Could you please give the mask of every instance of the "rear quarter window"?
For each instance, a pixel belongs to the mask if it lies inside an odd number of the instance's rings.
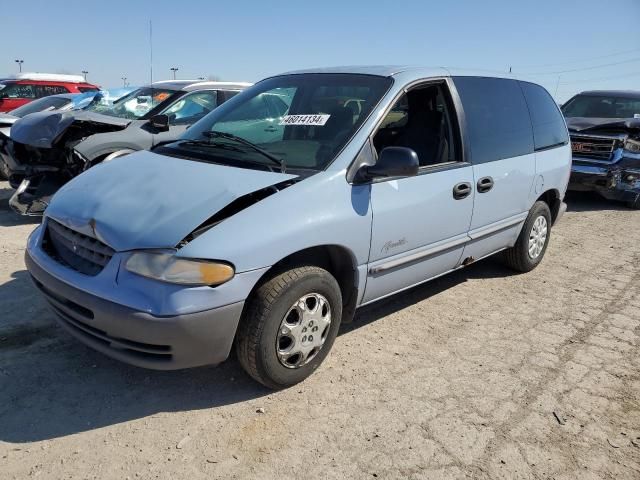
[[[527,82],[519,82],[529,109],[533,128],[534,144],[535,150],[540,150],[556,146],[565,145],[568,141],[568,135],[565,123],[562,115],[557,105],[549,93],[541,86]]]
[[[478,164],[533,153],[534,145],[531,121],[523,93],[517,81],[508,79],[473,77],[454,77],[454,83],[461,99],[465,116],[466,129],[470,145],[472,162]]]

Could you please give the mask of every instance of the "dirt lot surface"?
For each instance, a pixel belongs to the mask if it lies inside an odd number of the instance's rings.
[[[233,359],[217,367],[177,372],[152,372],[120,364],[77,343],[55,325],[53,316],[31,286],[23,261],[23,247],[34,222],[17,218],[8,209],[6,184],[0,184],[0,478],[198,479],[399,478],[554,478],[559,479],[640,478],[640,213],[588,196],[570,197],[570,210],[553,231],[550,247],[541,266],[529,274],[515,275],[494,260],[484,261],[359,312],[354,323],[343,327],[329,358],[311,379],[289,390],[273,393],[252,382]]]

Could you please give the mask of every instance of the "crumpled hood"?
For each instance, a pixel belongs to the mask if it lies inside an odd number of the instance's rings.
[[[116,127],[125,128],[132,120],[126,119],[118,118],[87,111],[74,111],[58,112],[54,111],[52,112],[38,112],[27,115],[13,124],[10,134],[12,140],[39,148],[52,148],[56,142],[64,133],[74,121],[96,123],[111,125]]]
[[[56,193],[45,213],[46,217],[51,217],[75,230],[97,238],[118,251],[151,248],[173,248],[195,228],[238,197],[295,177],[294,175],[231,167],[158,155],[147,151],[142,151],[95,166],[72,180]]]
[[[575,117],[570,117],[566,119],[567,126],[570,131],[578,132],[592,129],[607,128],[617,129],[640,130],[640,119],[608,118]]]

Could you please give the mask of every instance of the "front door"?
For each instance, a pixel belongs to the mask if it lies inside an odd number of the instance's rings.
[[[472,216],[474,196],[472,165],[463,161],[461,142],[455,114],[446,84],[442,82],[421,85],[409,91],[401,97],[381,125],[374,138],[374,146],[378,153],[388,146],[405,146],[417,152],[420,163],[419,174],[414,177],[393,179],[374,183],[371,189],[371,204],[373,216],[371,244],[367,283],[363,302],[369,302],[419,283],[454,269],[460,263]]]

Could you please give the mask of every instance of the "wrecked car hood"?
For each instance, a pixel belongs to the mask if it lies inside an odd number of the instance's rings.
[[[640,119],[630,119],[618,118],[620,119],[604,118],[578,117],[570,117],[566,119],[567,126],[570,131],[578,132],[585,131],[592,129],[600,129],[604,128],[617,129],[640,130]]]
[[[173,248],[193,230],[236,198],[289,179],[295,178],[295,175],[231,167],[158,155],[151,152],[139,152],[98,165],[72,180],[56,193],[45,213],[46,217],[51,217],[75,230],[97,238],[118,251],[149,248]]]
[[[110,125],[116,127],[125,128],[132,120],[114,117],[86,111],[70,111],[68,112],[40,112],[29,114],[15,122],[11,128],[10,136],[13,141],[33,146],[39,148],[52,148],[56,142],[74,122],[85,122],[97,124]]]

